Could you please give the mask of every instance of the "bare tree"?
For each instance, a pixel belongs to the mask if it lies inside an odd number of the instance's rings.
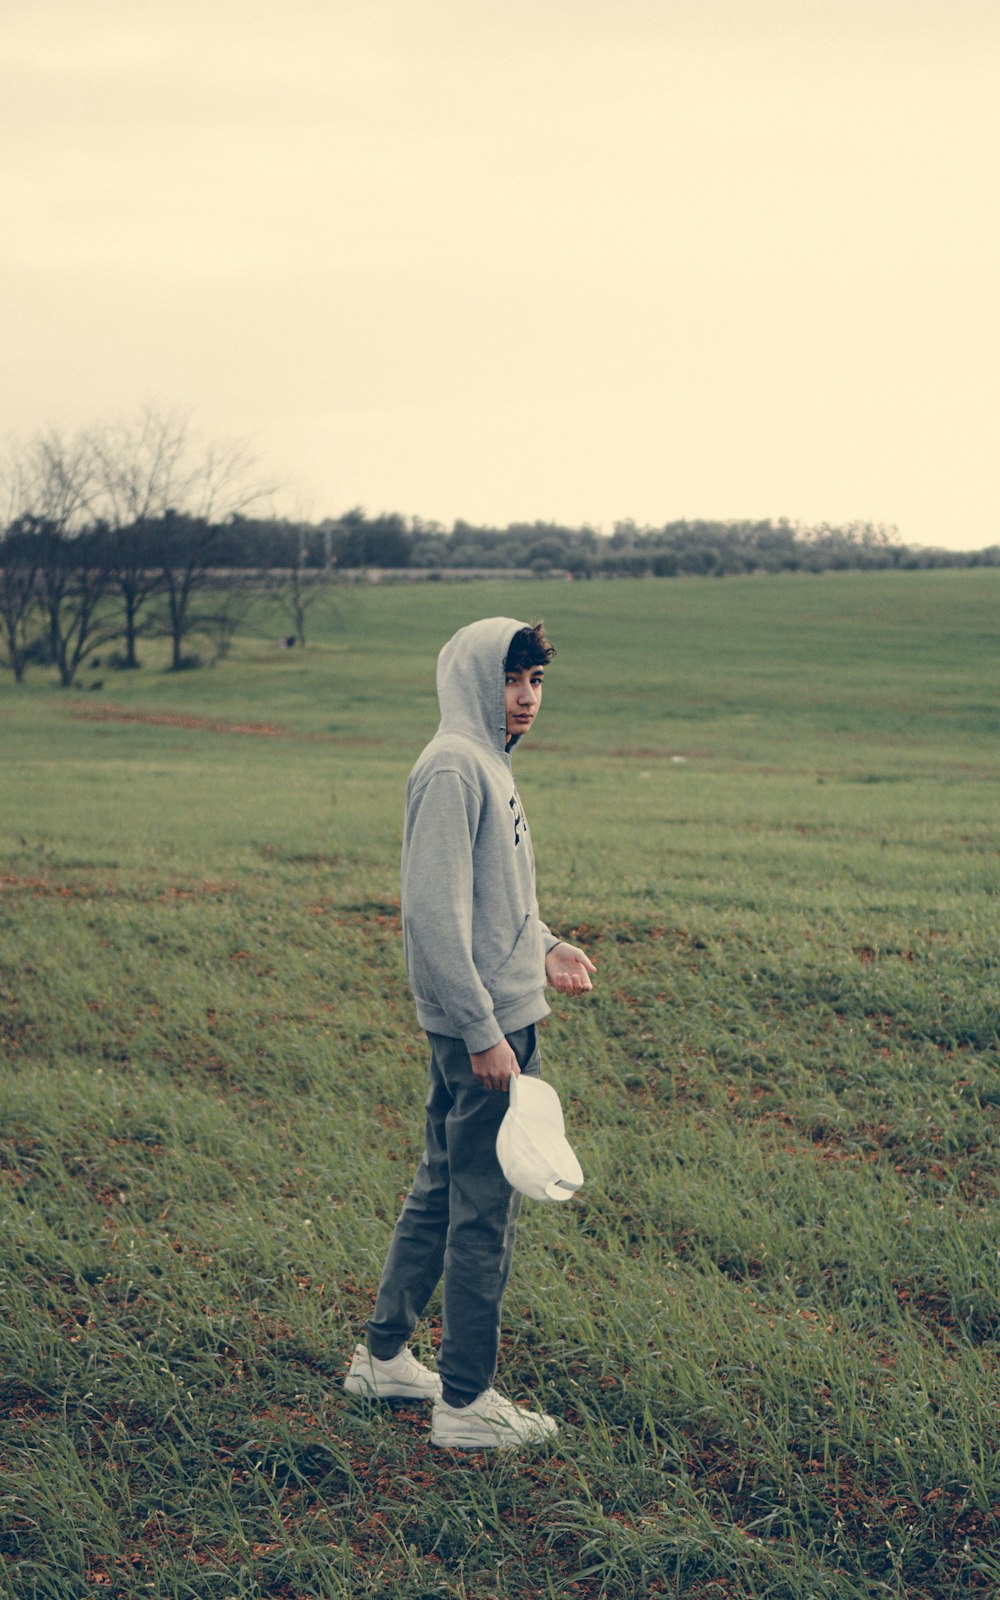
[[[184,654],[184,644],[189,634],[196,630],[197,618],[193,603],[198,593],[208,587],[212,573],[212,561],[219,542],[219,529],[210,523],[168,509],[154,531],[154,551],[160,577],[166,613],[165,630],[171,641],[171,671],[181,671],[187,663]]]
[[[295,540],[291,566],[270,573],[272,597],[293,627],[295,639],[301,648],[305,648],[307,614],[319,596],[328,588],[330,561],[322,569],[307,564],[307,545],[308,527],[300,523],[288,529],[288,533]]]
[[[24,454],[11,446],[3,463],[2,494],[3,522],[0,534],[0,619],[6,651],[6,665],[13,673],[16,683],[23,681],[33,637],[32,625],[40,609],[39,582],[39,545],[34,536],[33,519],[27,510],[28,498]]]
[[[41,533],[43,585],[49,617],[51,651],[63,687],[71,686],[81,665],[94,650],[120,636],[121,626],[117,616],[109,615],[106,603],[110,591],[115,552],[105,530],[94,527],[72,536],[62,533],[51,525],[44,525]]]
[[[206,593],[204,603],[199,605],[196,623],[197,631],[208,638],[214,648],[210,665],[214,666],[228,655],[235,633],[245,622],[252,600],[254,577],[251,573],[227,573],[213,576]]]
[[[18,683],[23,681],[32,641],[32,622],[39,608],[38,579],[38,549],[29,527],[22,521],[9,526],[0,540],[0,608],[7,665]]]
[[[160,586],[160,576],[153,560],[151,526],[172,502],[183,433],[166,419],[147,409],[142,412],[134,424],[118,424],[96,428],[92,432],[99,513],[111,536],[116,552],[110,581],[122,600],[124,613],[122,634],[125,644],[125,667],[138,668],[137,641],[144,625],[143,613]]]
[[[144,407],[133,420],[94,430],[91,436],[98,480],[97,505],[102,519],[113,533],[118,552],[112,581],[124,604],[125,666],[137,667],[136,640],[150,622],[148,606],[157,594],[165,597],[166,627],[172,641],[172,669],[183,666],[183,641],[195,624],[191,603],[196,592],[209,583],[211,563],[219,542],[219,523],[253,504],[265,491],[250,478],[253,461],[245,445],[230,441],[203,442],[193,430],[190,411],[149,406]]]
[[[47,619],[49,652],[58,669],[61,685],[69,687],[89,652],[118,635],[118,623],[107,614],[110,550],[106,534],[92,523],[95,481],[93,448],[86,434],[67,436],[53,430],[36,436],[22,453],[17,486],[25,509],[17,528],[22,560],[34,564],[33,587]]]

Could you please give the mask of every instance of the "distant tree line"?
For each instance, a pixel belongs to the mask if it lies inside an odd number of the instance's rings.
[[[561,574],[586,579],[1000,565],[1000,545],[966,554],[904,545],[894,529],[862,522],[801,526],[785,520],[669,522],[657,527],[619,521],[611,534],[546,522],[513,523],[502,529],[456,521],[452,528],[395,513],[370,516],[361,508],[315,522],[253,514],[265,496],[244,445],[202,442],[185,414],[148,408],[128,423],[100,427],[69,437],[53,431],[9,450],[0,465],[0,661],[20,682],[32,662],[55,667],[65,687],[112,645],[108,666],[134,670],[142,638],[166,637],[174,672],[199,663],[189,646],[193,636],[209,640],[214,660],[224,655],[252,595],[270,595],[287,641],[305,645],[308,610],[327,584],[371,572],[430,576],[466,570]]]
[[[510,524],[503,529],[457,521],[449,532],[438,524],[394,514],[370,517],[358,507],[340,517],[295,530],[294,537],[304,540],[308,564],[319,567],[335,562],[342,569],[428,570],[432,569],[523,570],[538,574],[567,573],[575,578],[710,575],[983,565],[1000,565],[1000,545],[969,553],[902,545],[895,529],[865,522],[803,526],[784,520],[676,520],[655,527],[622,520],[608,536],[591,529],[544,522]],[[257,528],[260,540],[293,536],[286,524],[283,534],[272,525],[243,523],[244,529]]]

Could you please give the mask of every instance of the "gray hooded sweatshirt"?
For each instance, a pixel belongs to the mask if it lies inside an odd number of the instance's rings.
[[[512,638],[525,624],[509,618],[489,618],[464,627],[444,646],[438,658],[437,685],[442,722],[410,773],[406,793],[401,898],[405,960],[421,1026],[429,1032],[463,1039],[470,1053],[482,1052],[549,1013],[544,996],[546,953],[558,940],[539,919],[531,838],[507,753],[504,663]]]

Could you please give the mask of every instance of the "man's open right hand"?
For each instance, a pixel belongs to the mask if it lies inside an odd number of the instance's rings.
[[[519,1075],[520,1071],[516,1056],[508,1041],[504,1039],[486,1051],[470,1054],[474,1074],[485,1090],[508,1092],[510,1077]]]

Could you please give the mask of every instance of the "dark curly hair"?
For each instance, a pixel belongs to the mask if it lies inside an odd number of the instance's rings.
[[[543,622],[539,622],[519,630],[512,638],[504,664],[504,671],[509,672],[521,672],[537,666],[547,665],[556,654],[555,648],[545,636]]]

